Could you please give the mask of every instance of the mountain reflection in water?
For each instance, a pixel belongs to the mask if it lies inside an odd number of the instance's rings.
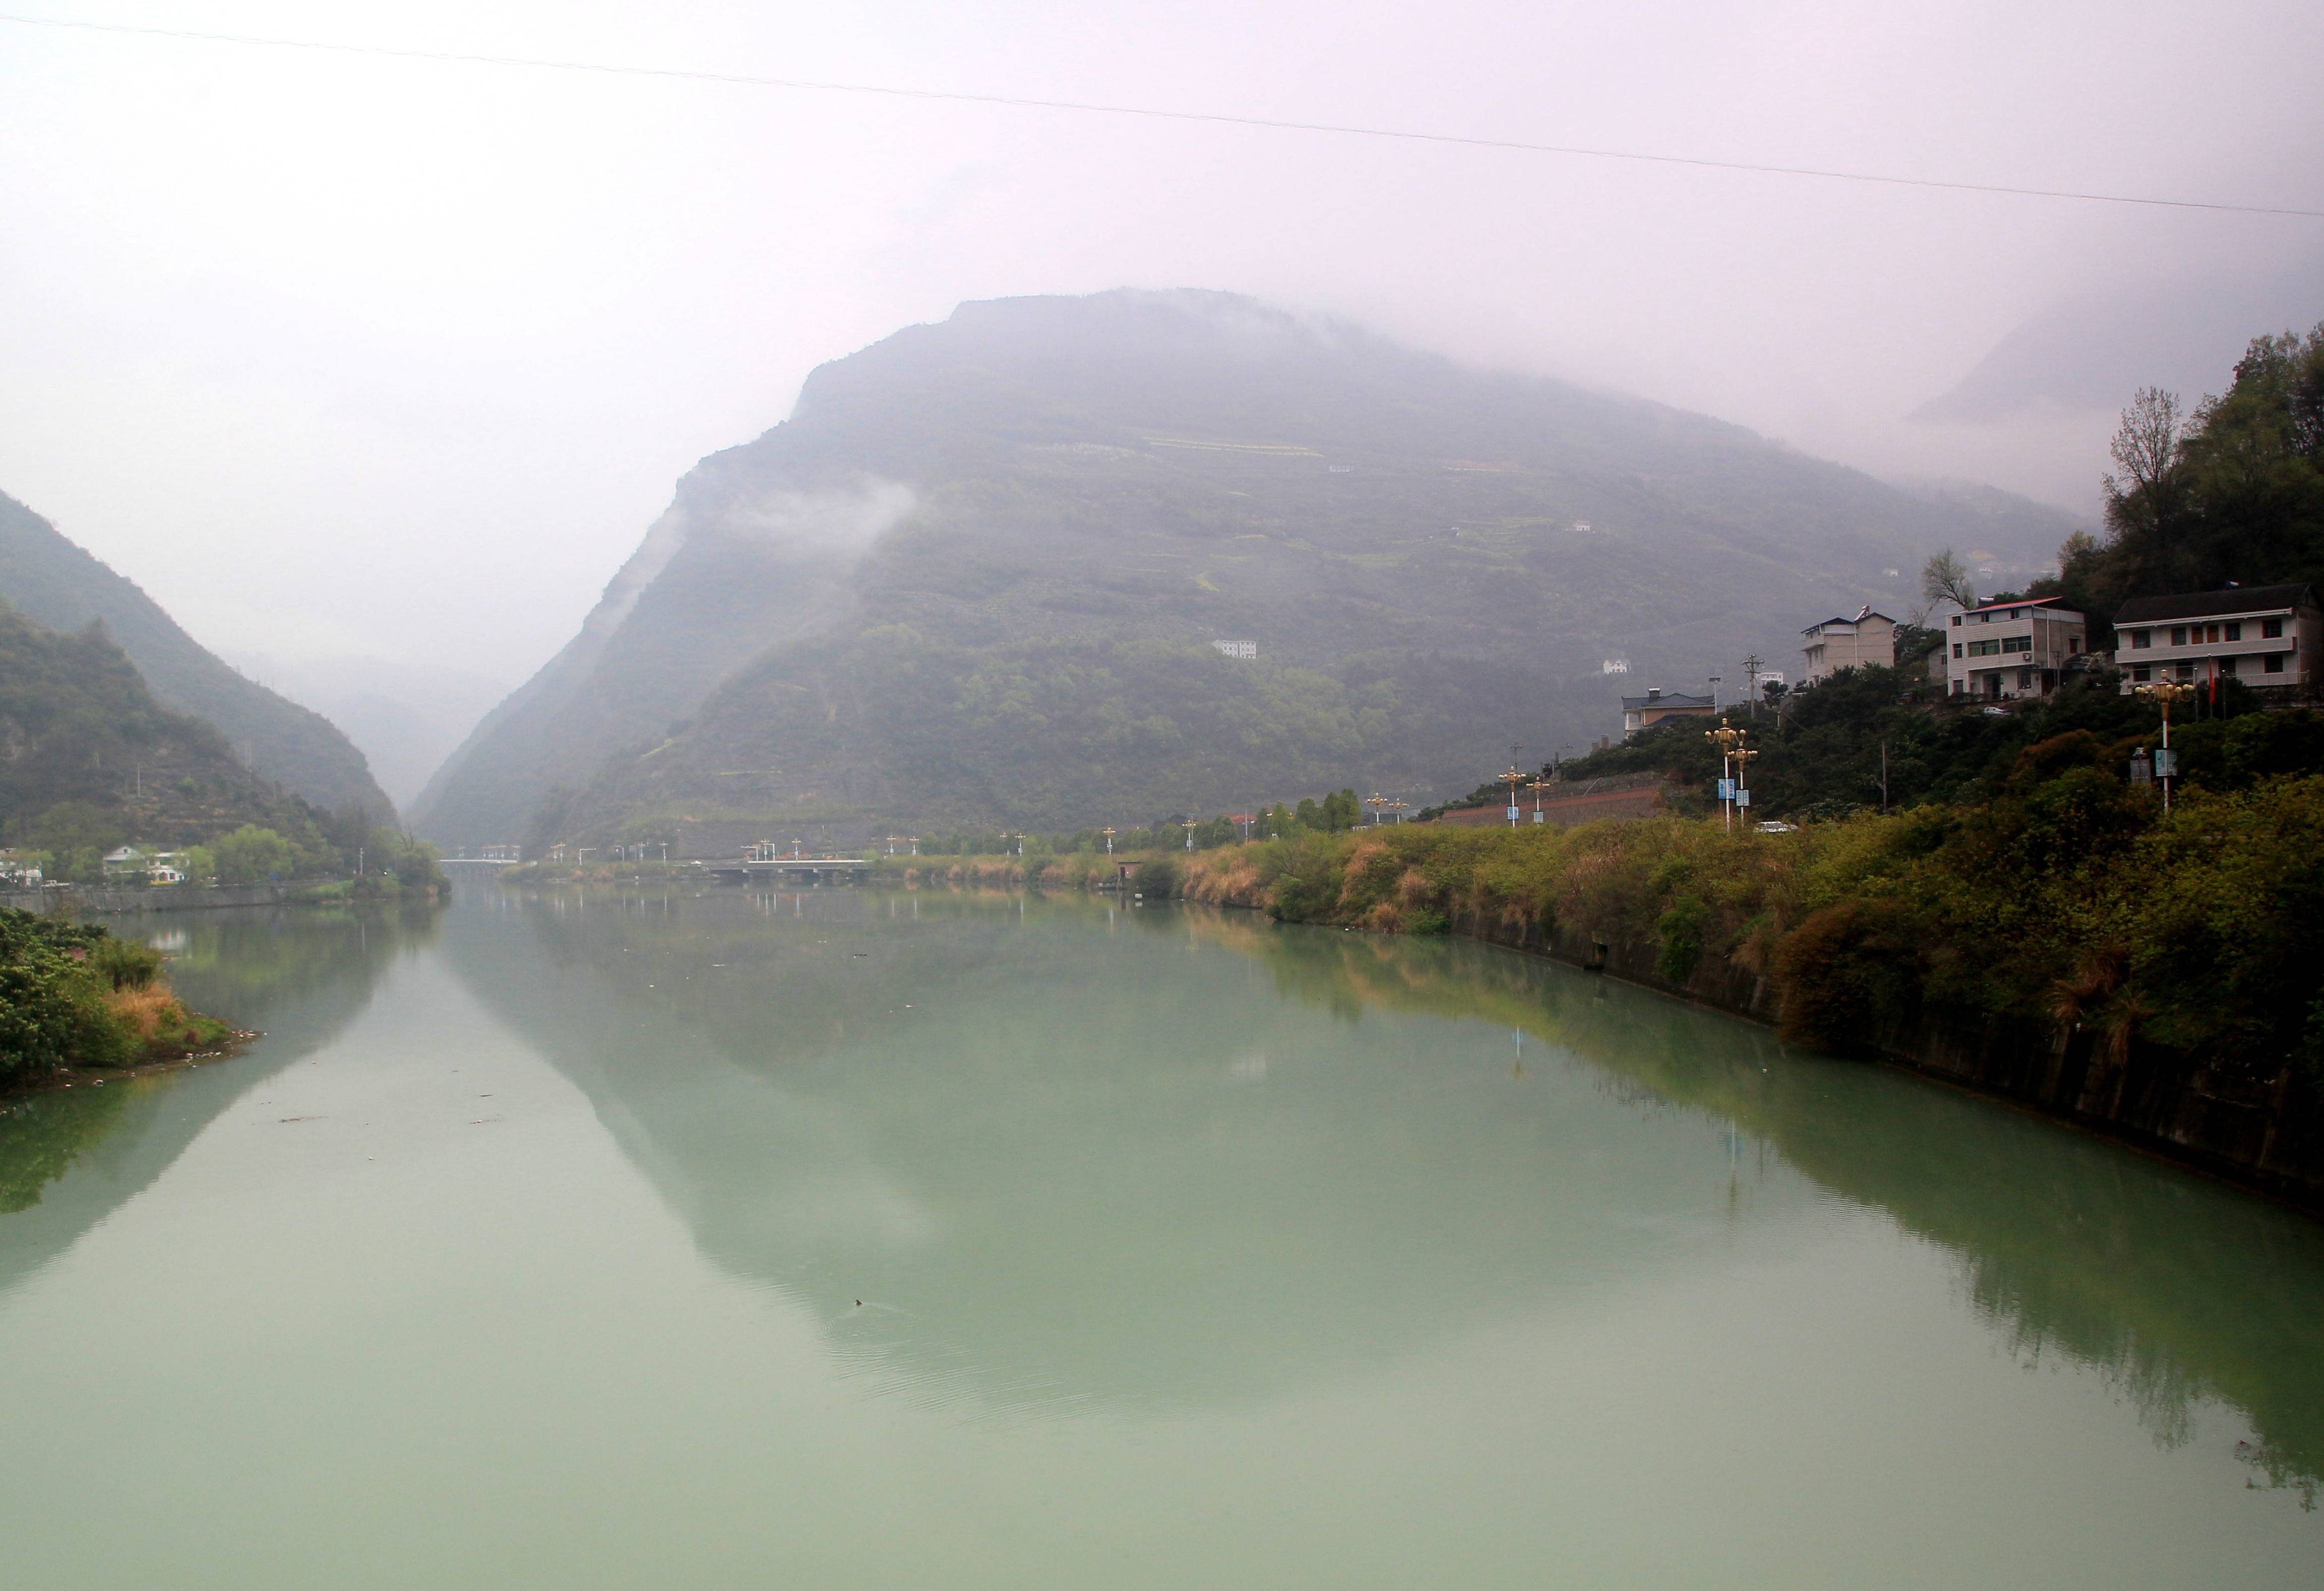
[[[378,979],[393,958],[427,943],[436,915],[429,911],[231,909],[115,920],[114,932],[154,942],[170,956],[168,973],[174,989],[194,1007],[262,1035],[246,1054],[181,1071],[27,1095],[0,1108],[0,1214],[8,1221],[0,1249],[0,1294],[31,1275],[161,1174],[211,1121],[249,1091],[330,1041],[368,1005]]]
[[[956,1401],[983,1417],[1028,1419],[1087,1407],[1215,1405],[1258,1399],[1447,1338],[1505,1311],[1574,1304],[1717,1252],[1738,1220],[1813,1228],[1820,1210],[1873,1209],[1957,1257],[1964,1297],[2029,1366],[2060,1355],[2099,1368],[2163,1443],[2181,1439],[2200,1399],[2235,1404],[2256,1428],[2259,1476],[2311,1496],[2324,1465],[2324,1381],[2314,1370],[2312,1323],[2324,1295],[2324,1241],[2310,1219],[2024,1114],[1878,1068],[1786,1053],[1765,1031],[1600,979],[1481,946],[1283,928],[1246,915],[954,894],[504,897],[447,919],[445,949],[475,991],[586,1093],[599,1117],[722,1268],[808,1302],[859,1370],[911,1398]]]

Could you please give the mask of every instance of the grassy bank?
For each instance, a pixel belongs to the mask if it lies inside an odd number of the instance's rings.
[[[0,1092],[24,1089],[71,1072],[117,1071],[220,1050],[238,1036],[229,1025],[189,1010],[168,988],[160,952],[100,928],[0,908]]]
[[[2324,949],[2324,777],[2268,781],[2246,791],[2191,796],[2169,815],[2070,743],[2034,749],[2017,781],[1989,805],[1858,817],[1778,835],[1723,832],[1715,820],[1667,819],[1558,830],[1464,830],[1414,825],[1199,853],[1174,867],[1174,891],[1195,899],[1259,907],[1286,920],[1407,933],[1459,933],[1530,948],[1618,946],[1650,954],[1657,980],[1686,989],[1715,964],[1755,979],[1789,1038],[1831,1050],[1868,1053],[1933,1007],[2023,1023],[2046,1033],[2089,1032],[2116,1053],[2139,1043],[2256,1075],[2294,1065],[2312,1081],[2324,1074],[2324,1010],[2314,975]]]

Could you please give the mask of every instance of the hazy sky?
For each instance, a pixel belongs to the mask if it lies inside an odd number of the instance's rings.
[[[1067,113],[0,26],[0,484],[143,585],[212,647],[285,657],[371,654],[518,678],[560,644],[694,460],[776,423],[811,366],[971,298],[1137,285],[1222,287],[1347,315],[1459,356],[1563,374],[1704,409],[1876,471],[1979,477],[2088,508],[2108,421],[2087,395],[1967,419],[1909,419],[2012,336],[2117,370],[2216,385],[2240,343],[2239,304],[2280,324],[2324,317],[2324,221],[2161,211]],[[1549,4],[739,5],[695,0],[355,4],[19,0],[17,14],[1213,111],[1959,179],[2324,208],[2324,5],[2286,4]]]

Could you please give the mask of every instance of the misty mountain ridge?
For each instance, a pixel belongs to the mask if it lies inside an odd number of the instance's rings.
[[[251,681],[196,641],[137,585],[93,556],[23,504],[0,493],[0,595],[35,623],[51,630],[73,634],[101,621],[109,639],[128,658],[160,706],[212,724],[250,770],[328,811],[358,806],[376,819],[392,819],[395,809],[372,777],[364,754],[330,721]]]
[[[1230,293],[1124,291],[973,303],[816,370],[785,423],[696,467],[571,644],[481,724],[421,796],[414,823],[443,841],[606,837],[711,822],[853,841],[896,825],[1062,827],[1237,805],[1358,782],[1413,796],[1465,788],[1521,740],[1538,757],[1611,731],[1618,690],[1739,678],[1747,651],[1790,667],[1801,627],[1866,602],[1905,609],[1926,553],[1948,543],[2035,561],[2075,527],[2070,516],[2015,498],[1900,490],[1713,418],[1545,378],[1469,369],[1345,324],[1299,317]],[[1251,642],[1256,657],[1222,655],[1213,642]]]

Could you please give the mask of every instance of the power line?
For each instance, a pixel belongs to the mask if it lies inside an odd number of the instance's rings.
[[[355,44],[121,23],[0,14],[0,23],[413,60],[713,83],[732,86],[848,94],[1108,115],[1366,138],[1979,194],[2324,220],[2324,210],[1993,184],[1462,135],[1446,133],[1261,117],[1210,112],[576,60]]]

